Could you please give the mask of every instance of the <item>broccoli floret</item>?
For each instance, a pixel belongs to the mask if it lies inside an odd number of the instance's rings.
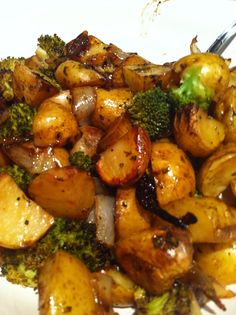
[[[8,173],[15,181],[20,188],[24,191],[26,191],[29,184],[32,179],[32,177],[24,170],[17,165],[15,164],[4,167],[0,167],[0,173]]]
[[[128,112],[130,116],[132,122],[141,126],[147,131],[151,139],[153,140],[164,137],[169,136],[171,132],[172,111],[172,107],[169,101],[168,93],[164,92],[160,87],[156,87],[156,88],[148,90],[144,92],[140,92],[135,95],[132,102],[131,106],[128,107]]]
[[[189,315],[191,312],[191,307],[192,293],[188,286],[182,284],[178,284],[168,291],[159,296],[149,296],[144,290],[139,288],[135,294],[135,298],[137,309],[134,315],[176,315],[174,314]]]
[[[53,58],[58,58],[65,55],[65,42],[56,34],[52,35],[41,35],[38,39],[38,48],[36,52],[36,55],[42,59]]]
[[[196,104],[205,110],[207,110],[213,98],[214,92],[208,87],[204,85],[201,81],[201,67],[195,67],[194,66],[186,70],[181,81],[180,82],[180,86],[177,88],[173,88],[170,92],[171,97],[176,105],[177,108],[180,108],[190,104]]]
[[[20,284],[24,286],[37,287],[37,274],[39,269],[44,263],[49,256],[59,250],[63,250],[68,252],[80,259],[86,264],[90,271],[98,271],[111,264],[114,259],[110,249],[107,248],[96,240],[96,225],[85,221],[69,220],[62,218],[56,218],[54,224],[44,237],[31,247],[26,249],[20,249],[14,250],[6,249],[2,249],[0,254],[3,260],[2,271],[2,275],[6,277],[10,282]]]
[[[81,151],[77,151],[69,156],[69,160],[71,164],[71,165],[79,167],[82,170],[89,172],[92,170],[93,166],[92,160],[90,156],[86,155],[85,153]]]
[[[10,106],[7,110],[8,110],[8,116],[6,120],[0,125],[0,141],[5,141],[9,139],[27,136],[31,134],[32,127],[33,121],[34,118],[36,113],[36,109],[32,107],[25,103],[15,103]]]
[[[7,57],[7,58],[0,61],[0,92],[3,97],[6,101],[12,101],[14,98],[14,94],[12,86],[12,74],[17,64],[21,64],[25,62],[25,58],[21,58]]]

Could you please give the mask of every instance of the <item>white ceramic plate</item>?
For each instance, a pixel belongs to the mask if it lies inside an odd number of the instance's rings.
[[[0,34],[1,47],[0,52],[0,57],[15,56],[29,56],[34,53],[37,38],[42,34],[51,34],[56,33],[66,41],[73,39],[80,33],[85,30],[101,39],[107,43],[112,42],[126,51],[137,52],[144,57],[156,63],[161,63],[174,60],[189,53],[189,46],[192,38],[198,35],[198,46],[202,51],[206,50],[219,33],[235,19],[236,1],[230,0],[169,0],[165,1],[151,0],[101,0],[97,1],[88,0],[84,1],[76,0],[43,0],[39,1],[15,0],[1,1]],[[0,315],[37,315],[37,297],[32,290],[13,285],[0,278]],[[235,315],[236,299],[225,301],[227,312],[222,312],[217,309],[216,314]],[[225,53],[224,57],[232,57],[232,62],[236,65],[236,40]],[[120,310],[119,314],[123,315],[133,313],[129,310]]]

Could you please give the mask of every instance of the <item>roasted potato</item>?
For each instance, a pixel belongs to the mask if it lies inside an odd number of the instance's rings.
[[[151,226],[150,218],[144,210],[140,206],[137,201],[135,193],[135,187],[130,187],[128,188],[119,188],[116,195],[115,219],[115,231],[116,239],[124,238],[128,237],[132,234],[147,229]]]
[[[161,207],[177,199],[180,199],[186,196],[192,196],[195,191],[195,173],[193,168],[189,160],[184,151],[180,149],[177,145],[165,140],[152,143],[151,164],[155,182],[156,186],[156,193],[158,202]]]
[[[200,192],[205,196],[212,196],[217,197],[221,193],[226,190],[232,180],[236,179],[236,143],[229,143],[224,145],[223,145],[204,162],[201,167],[197,177],[197,185]]]
[[[169,82],[169,87],[176,86],[182,80],[189,69],[191,68],[199,71],[199,78],[202,85],[207,88],[210,94],[213,101],[218,101],[225,91],[228,86],[230,77],[230,73],[228,65],[226,61],[220,56],[215,54],[209,53],[194,53],[189,55],[188,55],[181,58],[173,64],[172,70],[169,74],[170,81]]]
[[[71,139],[79,135],[79,130],[78,125],[76,119],[71,110],[69,110],[67,105],[61,103],[56,100],[49,98],[42,103],[39,108],[34,119],[32,131],[33,133],[33,140],[35,145],[40,147],[57,146],[63,146]]]
[[[114,88],[107,90],[100,88],[96,89],[96,97],[97,99],[95,108],[91,116],[91,121],[93,125],[104,130],[107,130],[115,120],[117,118],[125,112],[127,107],[131,102],[133,97],[133,93],[127,88]]]
[[[163,78],[167,71],[169,71],[170,67],[161,65],[149,64],[143,64],[141,65],[127,65],[123,67],[123,71],[124,79],[129,88],[134,92],[145,91],[149,89],[153,88],[162,81]]]
[[[181,199],[174,201],[164,206],[164,209],[173,215],[179,218],[183,217],[189,213],[195,216],[197,220],[196,223],[189,225],[188,228],[191,233],[193,242],[196,243],[216,243],[225,242],[226,237],[230,237],[230,232],[231,226],[235,225],[236,220],[235,213],[229,206],[222,201],[216,198],[210,197],[186,197]]]
[[[43,207],[50,213],[55,216],[59,216],[83,219],[87,218],[89,212],[94,204],[95,199],[95,186],[93,178],[87,173],[71,166],[61,167],[52,168],[36,176],[31,182],[28,189],[29,194],[33,200]]]
[[[236,245],[235,242],[233,242],[222,244],[195,244],[195,254],[194,256],[196,261],[204,271],[207,274],[217,280],[220,284],[225,285],[232,284],[236,282]]]
[[[230,86],[225,92],[225,93],[218,103],[215,105],[214,110],[214,114],[215,118],[224,124],[225,128],[225,142],[236,142],[236,90],[236,86]]]
[[[34,244],[36,241],[44,235],[54,222],[54,218],[37,204],[28,198],[22,190],[17,185],[11,176],[5,173],[0,173],[0,218],[1,222],[0,237],[0,246],[13,249],[27,247]]]
[[[127,86],[124,76],[124,74],[123,72],[125,67],[132,65],[144,65],[150,63],[142,57],[136,54],[129,54],[112,73],[112,83],[114,87],[123,87]]]
[[[18,64],[15,68],[13,75],[13,89],[16,99],[20,101],[24,101],[29,104],[33,106],[37,107],[46,99],[58,93],[58,89],[52,85],[36,74],[29,68],[27,66]]]
[[[109,147],[101,153],[99,158],[96,164],[96,169],[99,175],[103,181],[107,184],[111,186],[123,186],[132,184],[138,180],[144,173],[148,165],[150,158],[151,144],[150,139],[145,130],[138,126],[134,126],[121,138],[113,145]]]
[[[74,87],[85,86],[101,86],[105,84],[105,79],[103,76],[93,69],[87,67],[81,63],[73,60],[67,60],[59,65],[55,72],[55,76],[57,80],[64,89],[70,89]]]
[[[86,266],[79,260],[66,252],[58,251],[46,261],[44,265],[39,272],[38,282],[39,302],[39,315],[59,315],[67,313],[73,315],[99,315],[100,313],[99,305],[95,301],[95,293],[92,284],[92,277]]]
[[[169,227],[171,228],[153,228],[140,231],[124,238],[119,239],[115,247],[115,255],[118,262],[134,282],[141,286],[150,293],[160,294],[171,288],[175,279],[181,277],[188,271],[192,264],[192,256],[193,250],[190,237],[188,231]]]
[[[207,112],[196,105],[194,106],[190,105],[180,110],[175,114],[174,123],[174,134],[176,142],[184,151],[189,153],[193,156],[198,157],[207,157],[218,148],[223,141],[225,137],[225,129],[223,124],[217,120],[207,114]]]

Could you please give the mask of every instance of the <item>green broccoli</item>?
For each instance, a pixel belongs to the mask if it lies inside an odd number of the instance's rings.
[[[3,142],[8,140],[9,139],[27,136],[29,136],[31,133],[33,121],[34,118],[36,113],[36,109],[32,107],[25,103],[15,103],[10,106],[7,110],[8,111],[7,115],[7,119],[1,124],[0,125],[0,142]]]
[[[170,95],[176,105],[177,108],[180,108],[190,104],[196,104],[205,110],[207,110],[213,98],[214,94],[213,90],[205,86],[201,81],[201,67],[195,67],[193,66],[186,70],[181,81],[180,82],[180,86],[176,88],[170,89]]]
[[[164,92],[160,87],[158,87],[142,92],[137,93],[134,97],[132,103],[128,108],[128,112],[130,116],[132,122],[141,126],[147,131],[151,139],[153,140],[164,137],[169,136],[171,132],[172,112],[172,107],[169,101],[168,93]]]
[[[2,269],[2,276],[6,277],[8,281],[22,285],[37,288],[37,274],[39,269],[44,263],[49,256],[59,250],[65,250],[81,260],[86,264],[90,271],[98,271],[113,263],[114,258],[110,250],[96,240],[96,225],[85,221],[69,220],[61,218],[57,218],[54,224],[44,237],[31,247],[26,249],[19,249],[15,250],[7,249],[1,249],[0,254],[3,260]]]
[[[24,170],[17,165],[15,164],[4,167],[0,167],[0,173],[8,173],[15,181],[20,188],[24,191],[26,191],[29,184],[32,179],[32,177]]]
[[[21,64],[25,62],[25,58],[21,58],[7,57],[7,58],[0,61],[0,92],[3,97],[6,101],[12,101],[14,98],[14,94],[12,86],[12,74],[17,64]]]
[[[52,35],[41,35],[38,39],[38,47],[36,51],[36,55],[42,59],[45,60],[49,58],[57,59],[65,55],[65,42],[56,34]]]
[[[191,314],[191,305],[193,297],[193,293],[188,286],[181,284],[176,284],[173,288],[159,296],[148,296],[144,290],[139,288],[135,294],[136,309],[135,315],[177,315],[175,314],[187,315]]]
[[[92,160],[90,156],[81,151],[77,151],[69,156],[69,160],[71,164],[71,165],[79,167],[82,170],[89,172],[92,170],[93,166]]]

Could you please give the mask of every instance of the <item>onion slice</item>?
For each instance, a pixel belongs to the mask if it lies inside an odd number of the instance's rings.
[[[95,197],[95,201],[96,221],[97,230],[96,235],[97,239],[102,243],[110,247],[114,245],[115,234],[114,223],[115,198],[113,196],[109,196],[100,194]]]

